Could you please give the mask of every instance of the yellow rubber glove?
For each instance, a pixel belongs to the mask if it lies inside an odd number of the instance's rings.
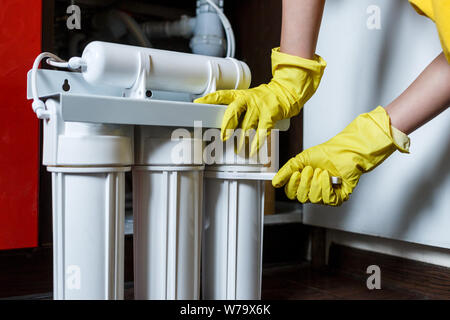
[[[305,103],[315,92],[319,84],[327,63],[320,56],[316,55],[313,60],[306,59],[279,52],[279,48],[274,48],[272,52],[272,80],[267,84],[263,84],[255,88],[243,90],[221,90],[195,100],[196,103],[217,104],[224,104],[228,105],[222,121],[221,130],[221,137],[223,141],[227,140],[238,126],[242,115],[243,118],[240,126],[243,130],[256,129],[256,134],[253,140],[250,153],[253,155],[259,148],[277,121],[297,115]],[[242,138],[238,148],[242,147]]]
[[[272,181],[273,187],[280,187],[285,185],[285,192],[289,199],[297,199],[301,202],[319,203],[336,206],[347,200],[358,182],[361,175],[373,169],[381,163],[396,150],[409,154],[409,138],[404,134],[390,125],[390,119],[384,108],[380,106],[370,112],[360,115],[341,132],[325,143],[309,148],[288,161],[279,171]],[[337,176],[342,178],[342,184],[333,187],[330,180],[330,176]]]

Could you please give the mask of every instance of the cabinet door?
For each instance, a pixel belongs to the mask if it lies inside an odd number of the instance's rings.
[[[38,190],[39,168],[39,123],[31,107],[31,102],[26,100],[26,73],[31,67],[34,59],[41,50],[41,0],[2,0],[0,8],[0,142],[0,249],[10,249],[36,246],[38,241]]]

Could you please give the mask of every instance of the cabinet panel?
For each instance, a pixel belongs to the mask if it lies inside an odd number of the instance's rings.
[[[1,114],[0,119],[0,249],[11,249],[37,246],[38,237],[38,202],[39,156],[39,128],[38,121],[31,109],[31,102],[26,100],[26,73],[31,67],[34,59],[41,49],[41,0],[2,0],[0,8],[0,89],[1,97],[0,110]]]

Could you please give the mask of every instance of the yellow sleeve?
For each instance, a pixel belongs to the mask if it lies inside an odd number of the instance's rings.
[[[426,16],[435,22],[438,32],[440,40],[444,53],[449,64],[450,64],[450,0],[409,0],[409,1],[416,11],[420,14]]]

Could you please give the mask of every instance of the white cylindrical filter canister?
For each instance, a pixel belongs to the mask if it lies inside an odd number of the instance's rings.
[[[135,299],[198,299],[200,291],[200,261],[201,239],[201,216],[203,167],[189,167],[181,168],[165,167],[156,168],[142,166],[133,168],[134,252],[135,257],[134,268],[134,285]]]
[[[226,179],[223,172],[221,178],[216,178],[217,172],[205,172],[204,187],[204,203],[202,277],[202,299],[226,299],[230,300],[239,299],[261,299],[262,256],[263,217],[264,211],[264,181],[254,180],[236,179],[231,172]]]
[[[98,41],[88,43],[82,54],[82,59],[85,65],[82,69],[83,78],[91,84],[100,85],[106,85],[123,88],[131,88],[137,80],[141,71],[145,71],[145,81],[147,89],[154,90],[185,92],[195,94],[201,94],[207,89],[213,72],[212,68],[217,68],[215,83],[216,89],[246,89],[250,86],[251,74],[247,65],[243,62],[233,59],[222,58],[178,52],[132,46]]]
[[[265,180],[271,179],[278,168],[277,148],[278,144],[278,131],[273,130],[271,136],[270,143],[266,142],[260,149],[257,157],[253,159],[248,158],[248,150],[236,156],[234,144],[224,144],[222,161],[218,164],[206,166],[204,184],[203,239],[202,264],[202,299],[261,299],[262,263],[264,200]],[[211,144],[204,149],[207,151]]]
[[[124,233],[124,179],[125,171],[130,171],[129,167],[82,168],[68,167],[47,167],[52,173],[53,216],[54,286],[54,299],[77,300],[123,299]]]
[[[48,110],[51,114],[51,121],[43,121],[43,164],[50,167],[60,166],[69,167],[105,167],[128,166],[134,163],[133,154],[133,134],[134,130],[133,126],[125,125],[72,122],[65,122],[62,118],[60,103],[57,99],[50,98],[45,103]]]
[[[49,121],[44,121],[43,163],[52,173],[54,264],[54,299],[123,299],[124,229],[124,197],[125,187],[124,176],[133,162],[133,127],[129,126],[102,124],[66,122],[62,119],[60,100],[49,98],[45,103],[51,117]]]
[[[201,215],[203,188],[202,141],[191,137],[191,132],[184,130],[189,138],[178,140],[172,138],[172,128],[142,126],[135,129],[135,152],[136,164],[133,168],[133,203],[134,225],[134,269],[135,299],[199,299],[200,289],[201,223]]]

